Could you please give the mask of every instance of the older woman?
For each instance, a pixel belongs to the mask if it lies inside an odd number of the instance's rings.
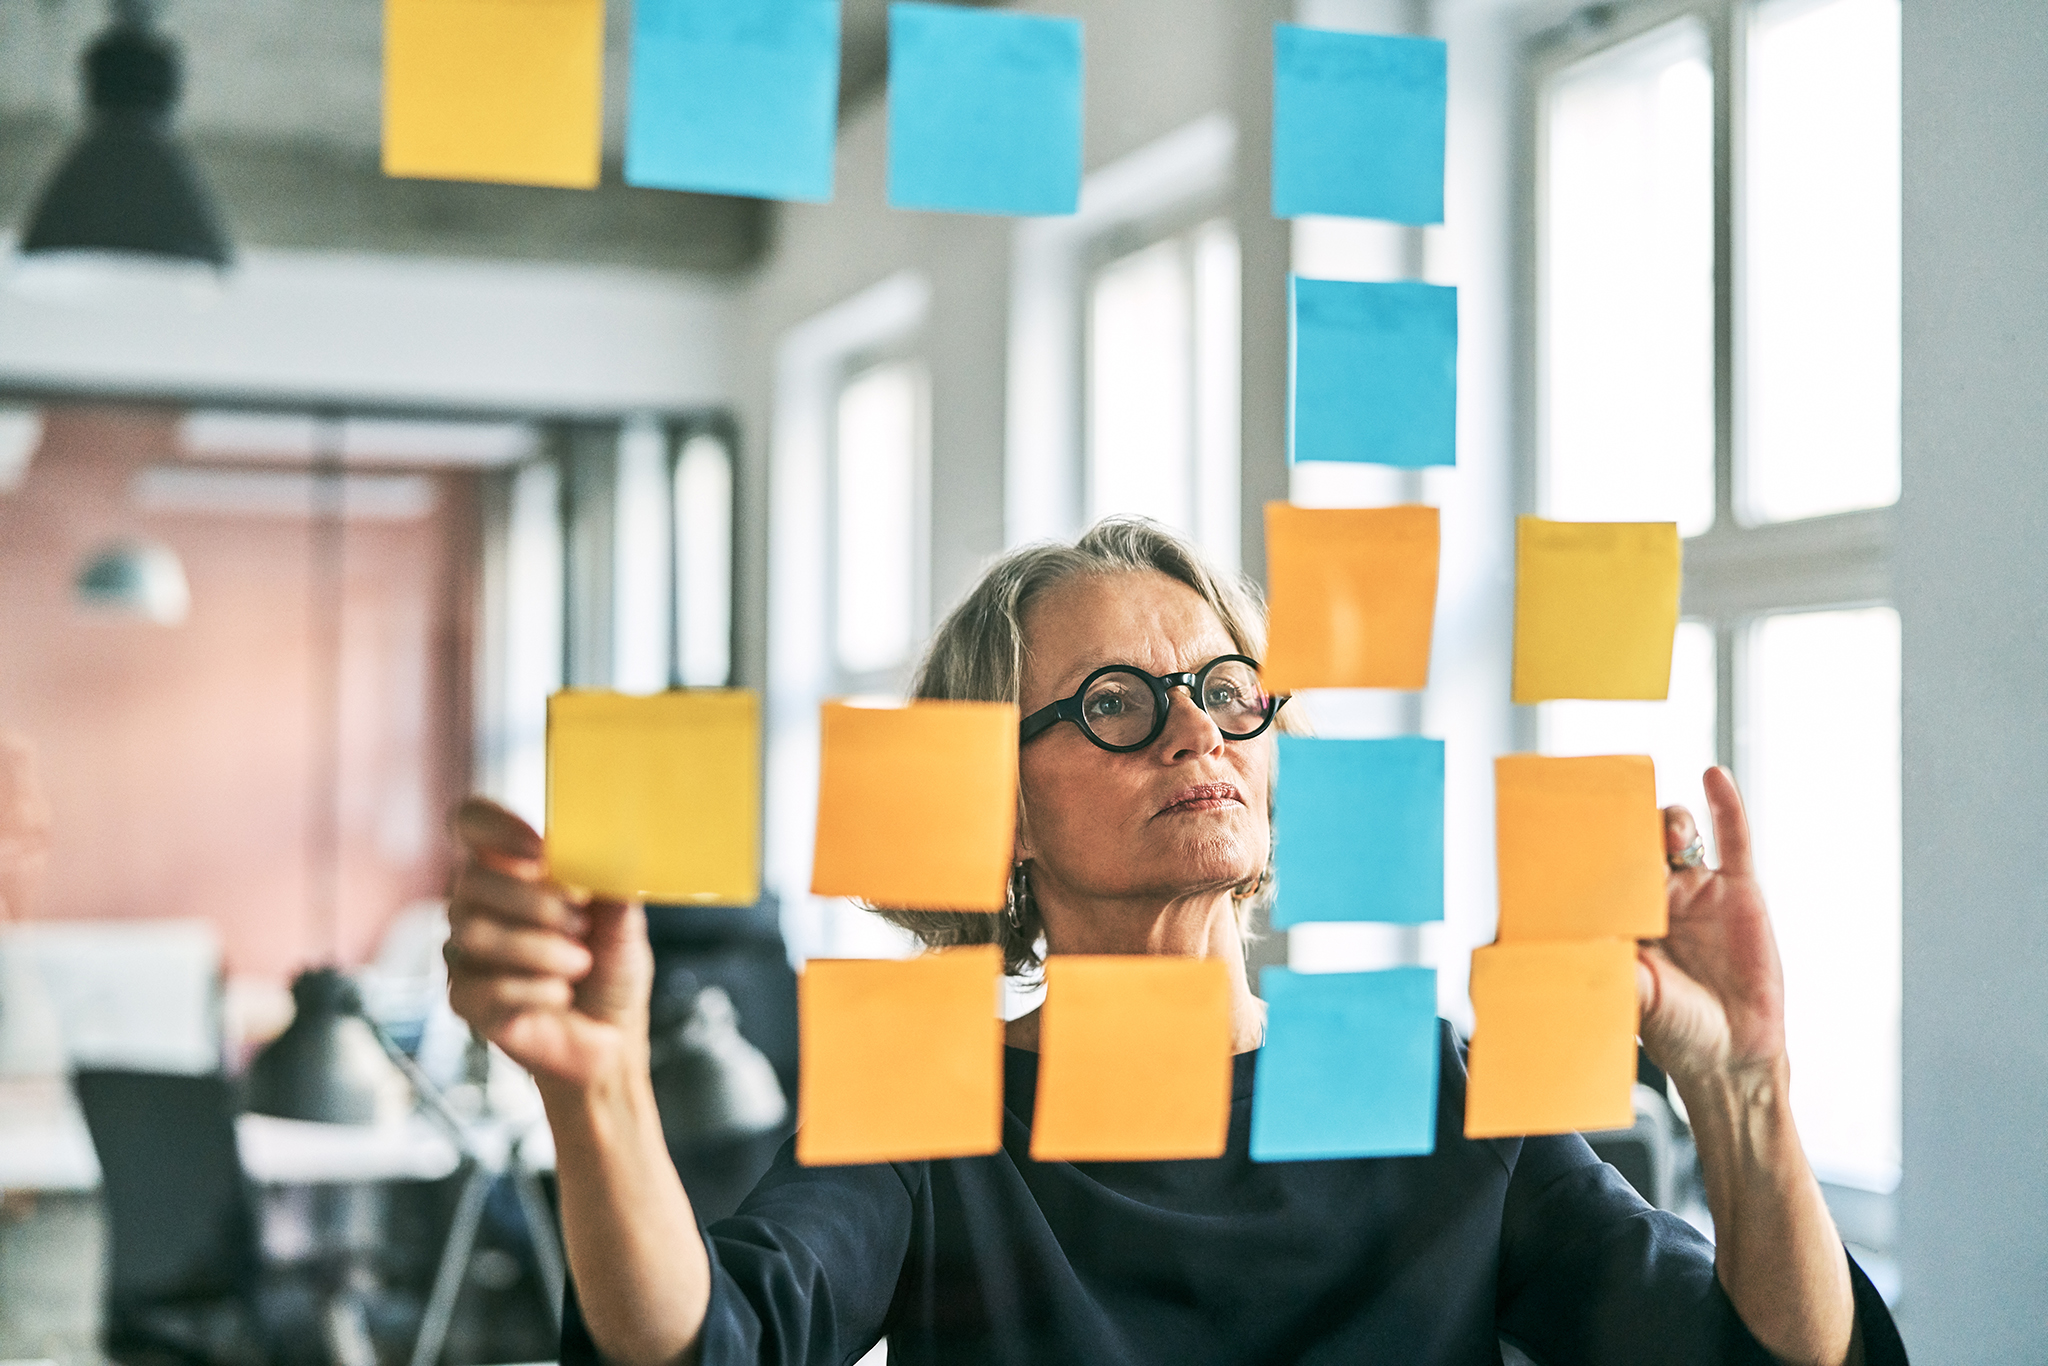
[[[581,1308],[565,1333],[564,1358],[652,1366],[681,1362],[851,1363],[886,1335],[894,1366],[929,1363],[1498,1362],[1504,1338],[1553,1363],[1904,1360],[1881,1302],[1847,1257],[1801,1151],[1788,1103],[1780,973],[1736,791],[1722,770],[1707,777],[1724,864],[1672,873],[1670,937],[1641,951],[1642,1039],[1682,1091],[1697,1138],[1719,1246],[1645,1204],[1575,1136],[1477,1142],[1462,1137],[1464,1061],[1445,1027],[1437,1149],[1425,1158],[1254,1164],[1248,1160],[1249,1096],[1264,1014],[1244,970],[1244,908],[1269,866],[1273,701],[1228,685],[1218,658],[1258,654],[1258,610],[1247,592],[1208,571],[1189,547],[1148,523],[1112,520],[1071,546],[1032,546],[997,563],[939,629],[915,687],[918,696],[1014,700],[1025,714],[1013,911],[1000,917],[888,913],[932,944],[997,940],[1014,972],[1046,952],[1214,956],[1231,967],[1235,1095],[1227,1152],[1214,1161],[1037,1163],[1029,1155],[1039,1022],[1035,1012],[1008,1025],[1003,1150],[983,1158],[806,1170],[785,1150],[737,1215],[701,1230],[667,1156],[648,1080],[646,1018],[651,963],[637,906],[575,901],[547,881],[540,840],[501,809],[473,801],[459,820],[470,854],[453,906],[451,994],[457,1009],[539,1078],[557,1143],[563,1223]],[[1693,818],[1675,807],[1666,816],[1673,851],[1693,841]]]

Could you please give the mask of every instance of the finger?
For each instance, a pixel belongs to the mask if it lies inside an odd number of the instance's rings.
[[[1705,772],[1704,779],[1705,793],[1716,830],[1720,872],[1739,877],[1753,877],[1752,845],[1744,805],[1731,773],[1726,768],[1716,765]]]
[[[593,957],[584,944],[552,930],[515,926],[487,916],[469,917],[453,930],[450,941],[457,951],[457,972],[506,972],[525,975],[551,975],[578,981],[589,972]]]
[[[588,930],[588,919],[580,910],[570,904],[559,888],[474,862],[461,870],[450,909],[451,923],[465,915],[479,910],[503,919],[553,929],[579,938]]]
[[[562,978],[466,973],[450,984],[450,1006],[458,1016],[488,1036],[495,1034],[514,1018],[531,1011],[557,1011],[569,1009],[574,989]]]
[[[493,866],[516,865],[538,865],[544,856],[544,844],[538,833],[524,820],[498,803],[479,796],[471,796],[463,801],[455,813],[453,827],[456,837],[473,856]]]

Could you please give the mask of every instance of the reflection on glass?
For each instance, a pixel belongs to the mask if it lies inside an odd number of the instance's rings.
[[[1742,231],[1743,308],[1743,504],[1751,521],[1777,521],[1895,503],[1900,491],[1900,0],[1768,0],[1754,8],[1749,27]]]
[[[683,444],[675,471],[676,591],[677,682],[686,687],[724,686],[730,679],[732,567],[732,482],[730,454],[723,441],[711,434],[697,434]]]
[[[1792,1098],[1806,1150],[1823,1180],[1885,1191],[1897,1184],[1900,1156],[1900,638],[1897,612],[1882,608],[1769,616],[1752,630],[1746,668],[1743,770],[1759,869],[1785,968],[1788,1041],[1795,1077]]]
[[[1683,805],[1691,811],[1712,848],[1712,822],[1704,801],[1702,774],[1717,761],[1717,670],[1714,632],[1705,624],[1689,621],[1680,623],[1674,641],[1670,692],[1665,702],[1555,701],[1539,706],[1539,750],[1554,755],[1648,754],[1655,762],[1659,805]]]
[[[916,640],[919,469],[924,450],[924,379],[919,365],[901,360],[875,366],[849,379],[838,399],[835,459],[835,641],[839,667],[848,674],[868,674],[895,668],[908,660]]]
[[[1239,563],[1239,255],[1235,234],[1227,222],[1216,220],[1116,259],[1095,274],[1089,290],[1087,364],[1087,514],[1090,521],[1116,512],[1149,516],[1192,536],[1226,569]]]
[[[1576,64],[1559,75],[1546,91],[1542,241],[1542,507],[1547,515],[1568,520],[1673,520],[1687,536],[1707,530],[1714,518],[1714,424],[1713,88],[1705,33],[1688,19]]]

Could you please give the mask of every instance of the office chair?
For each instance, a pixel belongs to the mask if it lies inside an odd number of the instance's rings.
[[[102,1344],[108,1357],[124,1366],[259,1366],[322,1355],[317,1344],[292,1344],[264,1302],[256,1205],[242,1171],[236,1142],[234,1096],[226,1078],[97,1069],[78,1071],[73,1082],[101,1165],[109,1245]]]

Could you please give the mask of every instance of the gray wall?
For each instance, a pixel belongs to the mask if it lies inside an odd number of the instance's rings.
[[[2048,842],[2048,355],[2048,6],[2037,0],[1906,0],[1904,38],[1904,481],[1895,576],[1904,632],[1904,1179],[1900,1194],[1907,1341],[1919,1366],[2048,1360],[2048,909],[2043,854]]]

